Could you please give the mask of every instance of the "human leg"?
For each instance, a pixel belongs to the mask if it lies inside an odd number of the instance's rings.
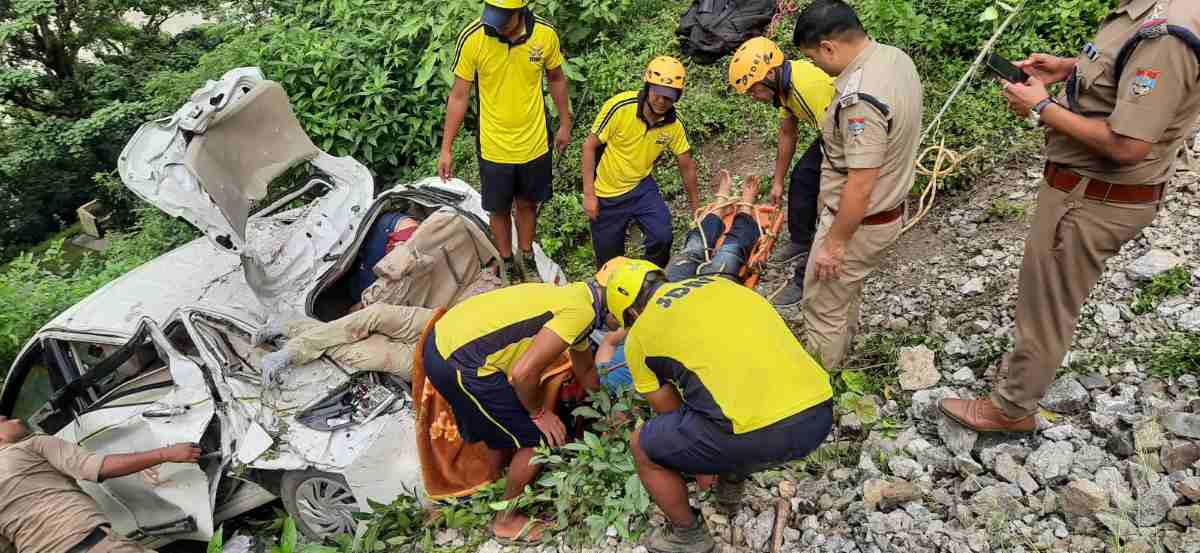
[[[655,180],[649,175],[638,187],[639,200],[634,207],[633,218],[642,230],[644,241],[645,258],[660,267],[668,266],[673,240],[673,228],[670,211]]]
[[[817,280],[811,266],[807,270],[802,312],[806,328],[806,349],[818,357],[827,371],[834,372],[839,371],[850,344],[857,324],[858,306],[864,281],[875,270],[885,251],[899,238],[902,222],[896,221],[888,224],[860,226],[849,242],[841,269],[836,280]],[[820,223],[815,241],[818,247],[831,228],[834,217],[829,212]]]

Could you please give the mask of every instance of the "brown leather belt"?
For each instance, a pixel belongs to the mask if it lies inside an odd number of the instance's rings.
[[[1151,204],[1159,202],[1163,196],[1165,185],[1163,184],[1153,186],[1116,184],[1092,179],[1088,184],[1084,194],[1087,199],[1111,203],[1136,204]],[[1044,175],[1048,184],[1052,187],[1065,192],[1072,192],[1084,178],[1054,163],[1047,163],[1045,168]]]
[[[874,214],[866,217],[862,220],[861,225],[868,226],[875,226],[888,224],[893,222],[902,218],[905,212],[905,204],[901,203],[900,205],[890,210]],[[836,216],[838,212],[831,208],[828,209]]]

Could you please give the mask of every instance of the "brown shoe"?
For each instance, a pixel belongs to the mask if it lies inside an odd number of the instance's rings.
[[[1009,419],[989,398],[975,400],[945,399],[938,403],[942,413],[964,426],[978,432],[995,433],[1015,433],[1034,432],[1037,427],[1035,417],[1031,415],[1020,419]]]

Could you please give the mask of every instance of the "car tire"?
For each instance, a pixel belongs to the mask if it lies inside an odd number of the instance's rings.
[[[308,539],[318,543],[329,540],[342,533],[353,534],[355,527],[353,513],[361,511],[348,483],[342,476],[313,469],[301,471],[290,471],[282,474],[280,496],[287,512],[295,522],[298,530]]]

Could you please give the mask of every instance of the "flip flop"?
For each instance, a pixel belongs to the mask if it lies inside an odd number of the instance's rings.
[[[549,527],[549,523],[535,518],[531,518],[514,537],[507,538],[496,535],[493,523],[493,538],[500,544],[506,546],[521,546],[542,544],[546,542],[548,535],[546,531]],[[541,537],[536,540],[525,538],[526,534],[530,533],[536,525],[543,525]]]

